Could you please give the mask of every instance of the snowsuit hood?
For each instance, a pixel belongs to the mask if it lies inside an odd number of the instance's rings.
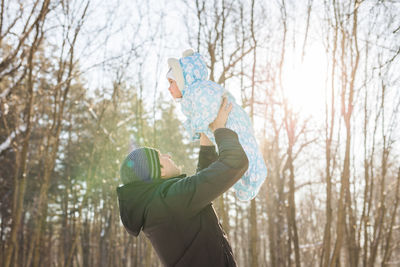
[[[197,82],[207,80],[208,74],[208,72],[207,67],[203,58],[199,53],[194,53],[193,55],[181,58],[180,61],[182,68],[183,75],[184,79],[185,88],[192,85]]]
[[[183,52],[183,57],[179,59],[173,58],[169,58],[168,61],[169,67],[171,68],[179,89],[184,96],[187,87],[188,87],[199,81],[203,81],[207,80],[208,75],[208,71],[203,57],[199,53],[195,52],[191,49],[189,49]]]

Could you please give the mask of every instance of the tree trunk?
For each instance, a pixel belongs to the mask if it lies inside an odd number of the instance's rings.
[[[257,230],[257,218],[256,213],[257,215],[256,206],[256,199],[252,199],[251,201],[250,208],[250,242],[249,246],[250,264],[251,267],[257,267],[259,266],[258,259],[259,253],[258,234],[259,234]]]
[[[18,147],[15,148],[16,152],[16,166],[14,178],[14,188],[13,203],[12,220],[13,222],[10,236],[9,245],[8,244],[4,266],[6,267],[10,266],[13,254],[15,260],[19,253],[19,247],[17,243],[17,233],[20,231],[21,217],[23,209],[23,204],[25,193],[27,170],[27,156],[32,128],[31,122],[34,104],[33,79],[32,75],[34,66],[33,62],[34,56],[43,37],[39,23],[44,20],[47,13],[47,9],[49,2],[45,1],[43,4],[41,11],[36,24],[36,34],[29,51],[28,66],[29,69],[27,82],[28,100],[24,115],[24,121],[26,121],[26,125],[23,139],[22,150],[19,155]]]

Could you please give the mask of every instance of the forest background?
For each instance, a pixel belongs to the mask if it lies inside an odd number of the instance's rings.
[[[226,87],[250,115],[269,173],[257,197],[249,202],[239,202],[231,190],[215,201],[214,205],[231,243],[239,266],[400,266],[400,165],[399,125],[400,85],[400,2],[371,0],[240,0],[147,1],[53,0],[1,0],[0,7],[0,266],[162,266],[156,254],[142,234],[137,238],[128,235],[120,221],[115,188],[120,184],[119,165],[128,152],[136,146],[152,146],[172,155],[190,176],[195,170],[199,144],[190,142],[182,126],[182,113],[167,91],[167,57],[180,57],[183,50],[192,47],[203,55],[209,68],[209,78]]]

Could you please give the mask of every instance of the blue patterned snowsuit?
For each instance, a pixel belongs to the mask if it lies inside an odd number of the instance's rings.
[[[189,133],[192,141],[200,139],[200,133],[205,133],[210,140],[215,144],[215,140],[213,134],[208,126],[216,117],[220,108],[223,94],[228,97],[228,102],[232,103],[233,107],[225,127],[233,130],[238,134],[239,140],[244,149],[249,160],[249,167],[247,171],[239,181],[233,186],[237,196],[240,200],[250,200],[256,196],[267,175],[267,169],[262,155],[255,138],[252,125],[248,115],[236,102],[233,96],[218,84],[207,79],[208,74],[206,65],[202,57],[199,53],[194,53],[193,55],[181,58],[179,62],[183,72],[184,81],[185,85],[182,91],[181,107],[183,113],[187,119],[184,123],[184,127]]]

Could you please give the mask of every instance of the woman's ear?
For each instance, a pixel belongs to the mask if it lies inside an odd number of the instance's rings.
[[[161,163],[160,161],[160,166],[161,176],[160,174],[161,178],[165,177],[165,169]]]

